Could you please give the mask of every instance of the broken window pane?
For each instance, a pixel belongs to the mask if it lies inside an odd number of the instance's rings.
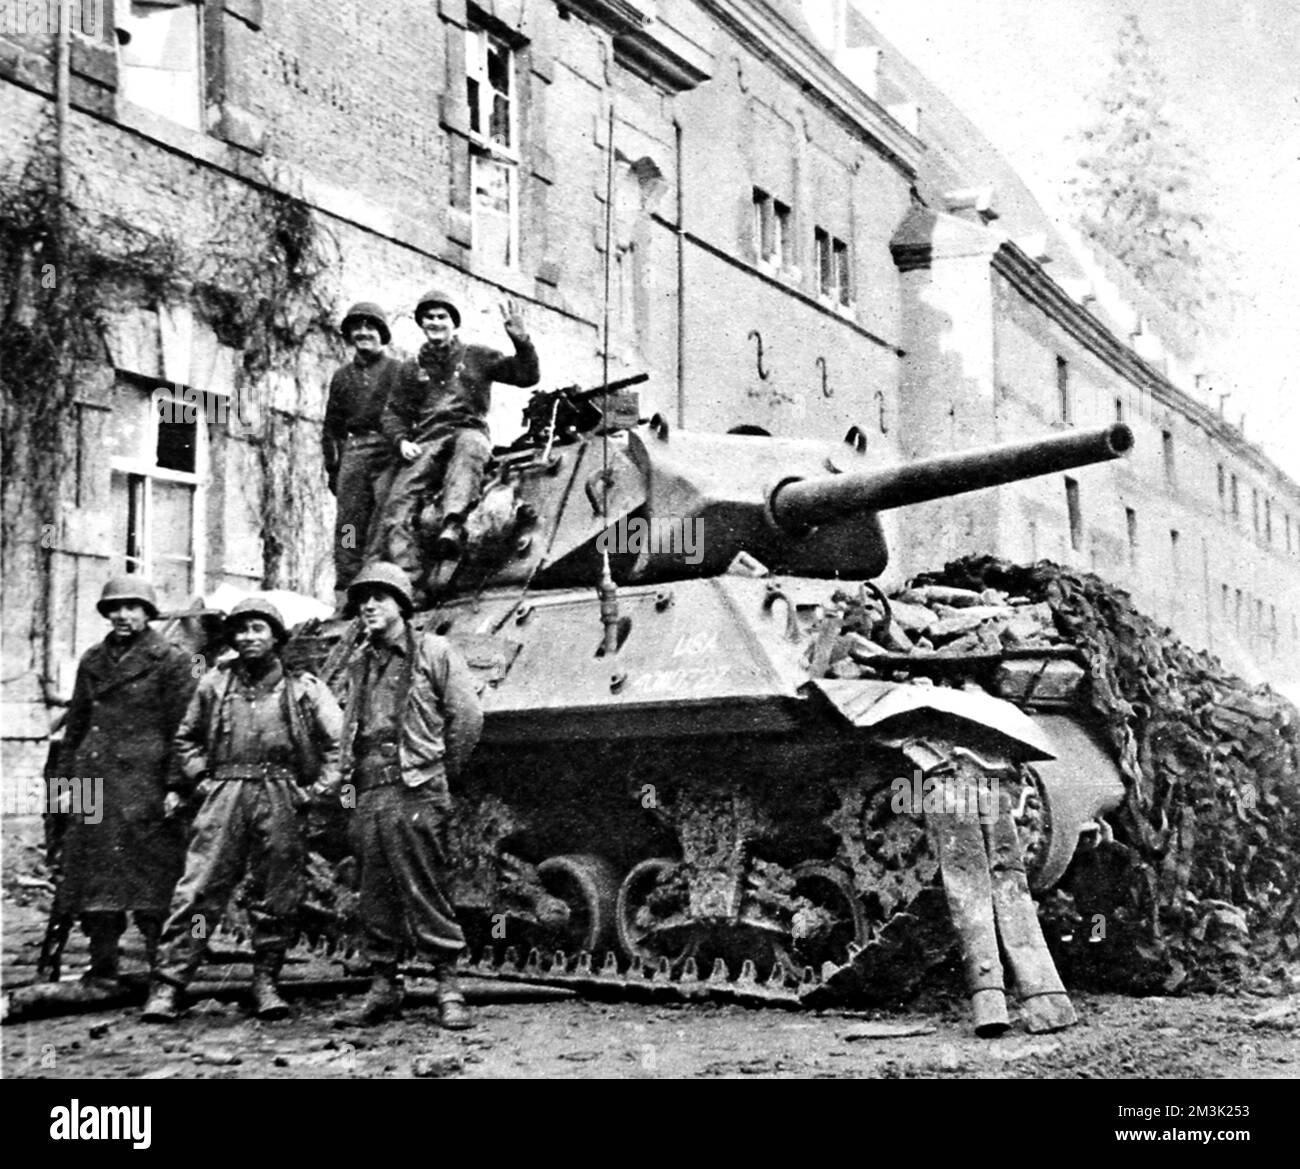
[[[513,186],[515,179],[514,165],[477,155],[473,159],[474,227],[474,248],[492,263],[510,266],[514,261],[513,232]]]
[[[511,143],[509,102],[498,94],[493,96],[493,105],[490,132],[491,139],[498,144],[509,147]]]
[[[495,91],[508,96],[510,89],[510,77],[509,50],[500,42],[492,38],[488,38],[487,73],[490,84]]]
[[[197,430],[197,415],[199,407],[192,402],[186,403],[160,398],[158,404],[160,413],[156,448],[156,463],[157,467],[193,474],[196,470]]]
[[[481,133],[482,129],[479,108],[479,83],[477,79],[470,76],[467,80],[467,100],[470,129],[472,133]]]
[[[144,476],[114,472],[111,477],[110,493],[112,522],[112,573],[143,572],[143,525],[145,481]]]
[[[119,48],[119,93],[126,100],[191,128],[201,129],[201,10],[197,3],[144,3],[134,0],[128,5],[117,5],[116,29]]]

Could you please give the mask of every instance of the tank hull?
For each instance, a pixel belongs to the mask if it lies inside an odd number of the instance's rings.
[[[835,580],[727,575],[660,586],[627,586],[616,591],[616,641],[603,639],[601,599],[595,589],[489,590],[416,615],[416,626],[446,635],[461,650],[481,685],[484,735],[457,795],[455,903],[474,945],[616,954],[617,961],[707,968],[718,961],[772,968],[792,987],[812,972],[844,964],[896,918],[943,915],[933,896],[940,863],[931,843],[934,816],[947,814],[926,776],[958,756],[978,758],[985,777],[965,813],[988,820],[1000,799],[1017,808],[1031,881],[1060,877],[1081,826],[1123,792],[1114,768],[1099,776],[1087,765],[1052,773],[1060,735],[1015,705],[982,692],[893,680],[826,678],[820,657],[845,597]],[[936,926],[933,945],[908,960],[923,967],[949,951],[951,936]],[[337,679],[347,655],[345,638],[324,671]]]

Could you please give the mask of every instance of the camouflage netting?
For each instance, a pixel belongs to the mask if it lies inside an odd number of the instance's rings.
[[[1300,955],[1300,713],[1266,686],[1251,686],[1227,672],[1215,658],[1182,645],[1169,631],[1135,610],[1128,594],[1090,574],[1080,574],[1047,562],[1025,567],[984,557],[962,559],[913,583],[1002,592],[1049,604],[1059,634],[1083,650],[1088,666],[1088,699],[1116,752],[1129,796],[1111,819],[1116,839],[1079,855],[1061,890],[1042,904],[1048,938],[1060,943],[1063,972],[1071,982],[1147,991],[1212,990],[1255,976],[1276,974]]]

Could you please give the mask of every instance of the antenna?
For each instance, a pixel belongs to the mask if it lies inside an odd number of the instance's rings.
[[[602,389],[607,392],[609,381],[610,298],[611,290],[614,147],[614,97],[611,91],[609,98],[607,130],[607,155],[604,242],[604,282],[602,372]],[[601,396],[602,438],[602,488],[601,501],[602,515],[608,519],[608,496],[610,480],[609,463],[609,428],[608,423],[609,395],[604,391]]]

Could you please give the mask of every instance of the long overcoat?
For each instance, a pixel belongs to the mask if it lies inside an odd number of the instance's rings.
[[[79,665],[57,770],[74,802],[70,811],[54,813],[65,820],[57,907],[66,914],[128,910],[165,914],[184,860],[184,833],[179,821],[163,819],[164,801],[174,765],[173,737],[197,682],[188,655],[165,640],[158,632],[147,627],[119,657],[110,652],[110,639],[87,650]],[[95,808],[87,797],[99,790]]]

